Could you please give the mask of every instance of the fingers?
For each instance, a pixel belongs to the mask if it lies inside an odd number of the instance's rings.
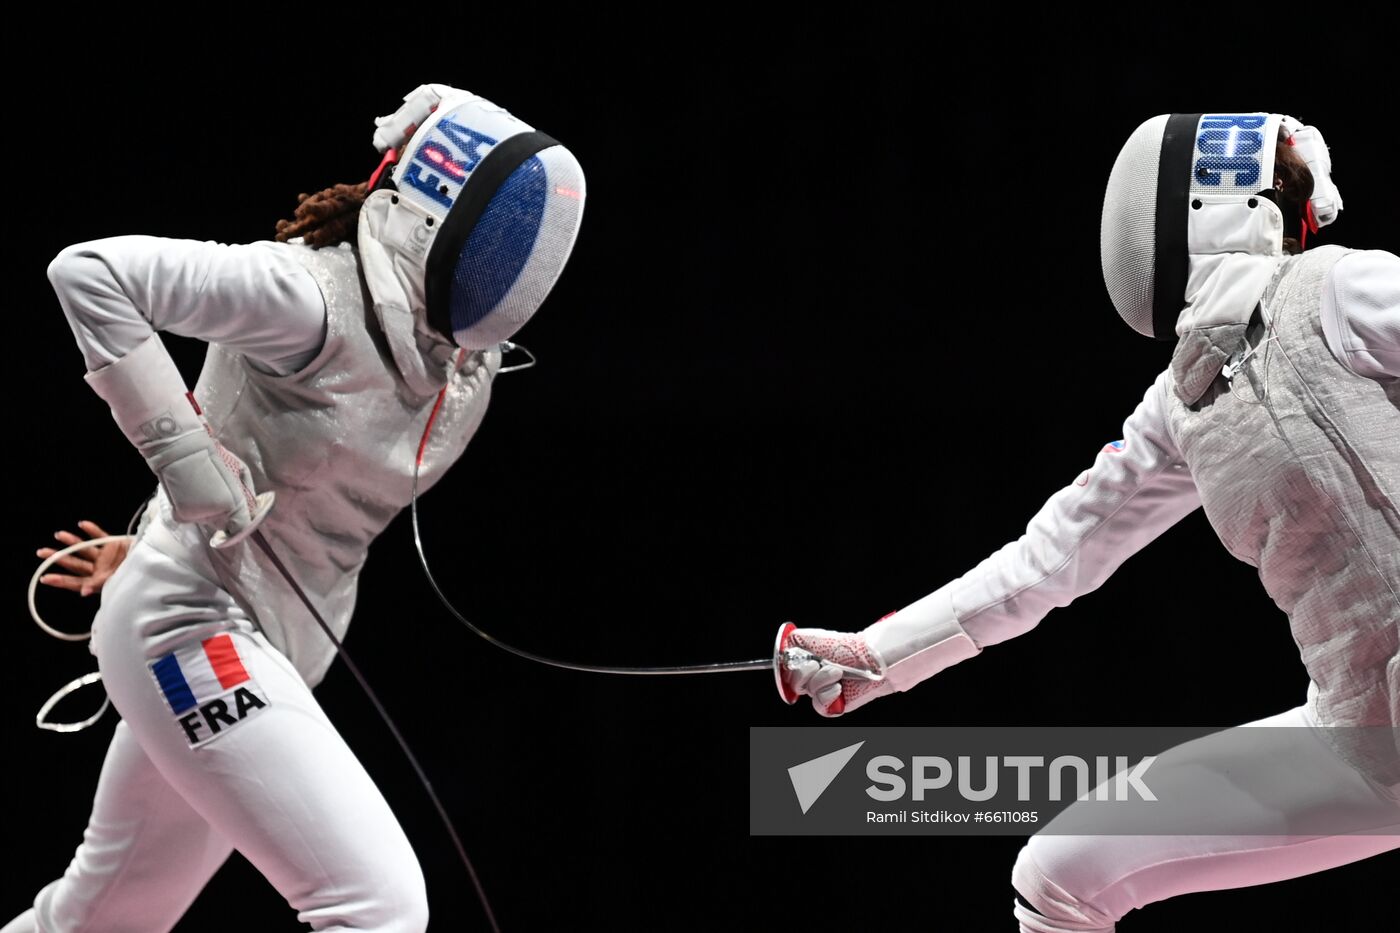
[[[63,574],[45,574],[40,577],[39,582],[53,587],[79,593],[86,596],[91,592],[90,585],[85,578]]]
[[[829,691],[833,685],[839,693],[839,683],[843,676],[843,671],[839,668],[829,665],[823,665],[821,669],[811,677],[807,683],[807,688],[805,692],[814,695]]]
[[[806,688],[809,681],[820,669],[820,665],[815,659],[807,659],[787,667],[786,679],[789,686],[794,692],[800,695],[809,692]]]
[[[59,566],[79,574],[89,574],[93,572],[94,565],[92,561],[86,560],[80,557],[75,553],[60,558],[55,563]],[[47,559],[56,553],[58,549],[50,548],[41,548],[36,551],[36,555],[41,559]]]
[[[813,701],[819,711],[825,715],[832,715],[836,712],[831,709],[832,705],[842,696],[842,686],[839,681],[825,687],[813,694]]]
[[[788,684],[795,692],[805,695],[812,695],[840,681],[843,675],[841,669],[831,665],[823,664],[815,659],[805,659],[788,667],[786,679]]]
[[[78,521],[78,526],[91,538],[109,537],[109,533],[94,522],[87,520]]]
[[[104,559],[119,562],[124,555],[124,548],[120,554],[108,554],[113,545],[103,545],[78,551],[60,558],[56,563],[60,566],[79,574],[90,574],[94,572],[95,562],[105,562]],[[80,538],[72,532],[61,530],[54,533],[54,538],[66,547],[86,543],[96,539],[109,536],[108,532],[95,522],[88,520],[81,520],[76,524],[87,535],[86,539]],[[39,548],[35,554],[42,559],[50,558],[58,550],[54,548]]]
[[[71,532],[65,531],[58,531],[54,533],[54,538],[66,546],[70,546],[80,544],[88,544],[97,536],[93,536],[86,539],[80,538]],[[96,545],[91,548],[85,549],[74,553],[83,554],[91,554],[97,552],[104,545]]]
[[[71,532],[65,531],[58,531],[53,534],[55,538],[66,546],[82,543],[84,539],[81,539],[76,535]]]
[[[792,671],[795,676],[791,682],[793,689],[802,694],[809,695],[817,712],[826,717],[837,715],[841,710],[830,708],[842,695],[842,684],[843,672],[840,668],[811,659],[800,662],[793,667]]]
[[[824,716],[834,716],[841,711],[829,708],[841,695],[841,677],[843,671],[826,663],[806,684],[806,692],[811,693],[813,709]]]

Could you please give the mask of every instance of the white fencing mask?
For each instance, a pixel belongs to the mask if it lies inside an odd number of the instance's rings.
[[[424,395],[438,390],[447,376],[433,361],[447,357],[429,352],[434,344],[477,350],[491,348],[515,334],[542,304],[570,256],[581,220],[585,191],[582,168],[568,149],[491,102],[460,89],[434,84],[417,87],[394,115],[376,118],[375,147],[385,155],[359,215],[358,250],[376,313],[402,376]]]
[[[1112,302],[1126,323],[1141,334],[1168,340],[1180,337],[1183,343],[1173,360],[1179,394],[1190,403],[1199,398],[1241,339],[1256,305],[1282,261],[1285,219],[1274,201],[1275,151],[1281,125],[1314,174],[1314,189],[1302,224],[1313,231],[1335,219],[1342,199],[1330,178],[1330,159],[1319,131],[1282,114],[1253,113],[1158,115],[1141,124],[1123,146],[1111,172],[1105,196],[1101,224],[1101,255],[1104,277]]]

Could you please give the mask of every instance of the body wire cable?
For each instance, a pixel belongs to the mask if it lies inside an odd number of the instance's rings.
[[[587,664],[566,661],[522,649],[500,639],[483,630],[462,615],[444,593],[431,572],[422,542],[418,508],[419,473],[432,428],[446,394],[447,386],[441,390],[430,414],[415,458],[411,504],[412,525],[414,542],[422,568],[435,594],[449,612],[469,630],[492,645],[526,660],[558,668],[589,673],[624,675],[683,675],[765,670],[772,671],[774,663],[773,657],[756,660],[705,664],[662,666],[616,666]]]
[[[421,464],[433,426],[451,382],[440,391],[429,416],[415,458],[412,487],[411,512],[414,542],[422,568],[434,592],[448,611],[469,630],[490,644],[526,660],[558,668],[588,673],[627,675],[680,675],[762,670],[772,670],[774,658],[706,664],[659,666],[609,666],[570,662],[524,650],[495,637],[478,627],[459,612],[439,586],[430,569],[423,546],[418,511],[418,490]],[[266,555],[324,632],[404,754],[437,813],[471,881],[493,933],[500,933],[500,928],[479,876],[453,823],[425,770],[390,714],[358,666],[261,531],[255,527],[249,537]],[[88,541],[55,554],[51,560],[56,560],[71,551],[101,545],[123,538],[133,540],[135,526],[154,497],[154,492],[138,508],[127,525],[127,534]],[[75,688],[97,680],[101,676],[94,673],[69,685],[50,701],[49,706]],[[31,610],[41,626],[50,631],[34,610],[31,592]],[[79,728],[89,725],[108,707],[105,701],[102,710]],[[57,637],[77,640],[88,636],[68,636],[53,631]],[[867,672],[842,667],[851,673],[869,676]],[[516,368],[527,368],[535,362],[530,353],[530,363]],[[459,350],[458,367],[465,355]],[[35,581],[43,570],[46,564],[35,575]]]
[[[558,668],[588,673],[628,675],[677,675],[772,670],[774,658],[704,664],[661,666],[609,666],[570,662],[521,649],[498,638],[478,627],[459,612],[439,586],[430,569],[423,546],[418,511],[418,490],[421,466],[433,426],[451,381],[439,391],[415,455],[411,501],[411,513],[414,542],[422,568],[434,592],[448,611],[469,630],[490,644],[526,660]],[[405,755],[436,810],[470,878],[493,931],[499,933],[499,927],[475,868],[453,823],[425,771],[387,710],[349,654],[260,530],[253,530],[251,537],[291,587],[325,633]],[[865,672],[848,669],[852,673],[869,675]],[[464,357],[459,349],[458,367]]]
[[[492,931],[500,933],[500,928],[475,868],[458,833],[424,769],[391,716],[355,662],[283,562],[277,555],[260,529],[254,529],[249,536],[266,555],[324,632],[392,735],[421,783],[469,876]],[[47,567],[69,554],[80,550],[135,539],[134,531],[140,519],[154,497],[154,492],[138,508],[128,523],[125,535],[104,536],[69,546],[51,555],[35,572],[29,586],[29,604],[32,617],[39,626],[54,637],[69,641],[87,640],[91,633],[71,634],[61,632],[44,622],[35,607],[34,592],[39,578]],[[110,698],[105,698],[97,713],[79,723],[48,723],[45,717],[58,702],[75,690],[101,680],[100,672],[92,672],[69,683],[46,702],[37,715],[36,723],[40,728],[61,732],[79,732],[96,722],[110,706]]]
[[[39,613],[36,602],[36,591],[41,578],[49,567],[61,563],[66,556],[88,549],[98,548],[124,541],[129,543],[134,540],[134,528],[154,495],[153,492],[137,509],[130,519],[124,535],[106,535],[73,544],[57,551],[41,563],[31,576],[27,596],[31,618],[44,632],[57,639],[69,642],[81,642],[91,638],[91,628],[85,633],[66,633],[48,624]],[[42,705],[35,718],[35,725],[42,730],[69,734],[83,731],[96,723],[110,707],[110,697],[104,695],[103,701],[98,710],[86,719],[75,722],[50,722],[48,716],[63,699],[85,687],[102,681],[100,672],[92,671],[71,681],[59,689]]]
[[[296,593],[336,648],[338,653],[394,738],[413,769],[442,822],[473,885],[489,924],[494,933],[500,933],[500,929],[478,874],[448,813],[426,772],[387,710],[359,668],[288,569],[272,548],[260,529],[252,531],[251,538],[266,555]]]

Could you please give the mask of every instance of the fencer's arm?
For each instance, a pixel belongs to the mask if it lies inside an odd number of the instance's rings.
[[[114,419],[164,487],[174,519],[215,529],[209,543],[217,547],[235,543],[258,526],[273,505],[272,492],[258,493],[248,466],[216,438],[161,340],[161,331],[198,338],[247,354],[251,364],[286,374],[309,362],[322,345],[327,316],[319,288],[309,272],[272,242],[237,245],[133,235],[103,239],[66,247],[48,266],[48,276],[87,362],[86,382],[110,407]]]
[[[140,235],[124,235],[75,244],[62,250],[48,266],[48,276],[91,372],[130,355],[157,331],[202,339],[242,353],[269,370],[280,373],[296,371],[317,353],[325,337],[326,309],[319,288],[307,269],[272,243],[231,244]]]
[[[1328,345],[1342,364],[1357,374],[1372,378],[1400,378],[1400,257],[1382,250],[1365,250],[1347,254],[1332,266],[1323,290],[1320,314],[1323,331]]]
[[[1024,535],[1000,548],[963,576],[865,630],[866,643],[885,660],[891,688],[902,691],[943,669],[1034,627],[1049,611],[1099,587],[1125,560],[1201,504],[1195,484],[1166,427],[1166,371],[1162,372],[1124,423],[1121,450],[1107,444],[1097,455],[1091,467],[1049,499],[1028,524]]]
[[[1046,501],[1018,540],[1008,543],[961,577],[865,630],[866,643],[887,661],[891,685],[901,691],[948,666],[1033,628],[1049,611],[1097,588],[1129,557],[1201,504],[1195,484],[1166,427],[1167,373],[1160,374],[1123,427],[1123,449],[1102,449],[1090,469]],[[1400,377],[1400,258],[1382,250],[1352,252],[1334,264],[1323,292],[1321,315],[1325,336],[1340,360],[1358,374],[1373,378]]]

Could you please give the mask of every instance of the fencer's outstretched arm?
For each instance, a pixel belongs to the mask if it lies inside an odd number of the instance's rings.
[[[1100,449],[1091,467],[1051,497],[1030,521],[1025,533],[980,562],[976,567],[945,587],[948,605],[964,631],[983,649],[1032,629],[1050,610],[1096,589],[1127,559],[1201,504],[1192,476],[1166,427],[1167,371],[1159,375],[1122,427],[1123,438]]]
[[[322,345],[327,318],[321,292],[310,274],[271,242],[237,245],[133,235],[81,243],[63,249],[48,266],[48,275],[89,367],[85,380],[109,405],[116,422],[158,478],[167,495],[174,519],[213,527],[212,544],[226,547],[252,531],[272,507],[272,494],[257,495],[247,466],[215,437],[160,339],[160,330],[203,339],[241,352],[273,373],[290,373],[311,360]]]
[[[49,263],[48,276],[91,372],[130,354],[156,331],[201,339],[241,352],[273,372],[293,372],[312,358],[324,339],[326,316],[324,301],[310,272],[271,243],[232,244],[127,234],[67,246]]]
[[[851,667],[883,666],[885,679],[877,683],[846,677],[809,663],[792,672],[791,692],[812,695],[818,711],[833,716],[891,692],[906,690],[947,667],[1034,627],[1049,611],[1097,588],[1129,557],[1201,504],[1195,484],[1166,427],[1166,372],[1161,373],[1123,425],[1123,440],[1104,446],[1089,469],[1051,497],[1030,521],[1024,534],[932,594],[854,634],[797,629],[789,642],[823,657],[840,654]]]
[[[941,589],[856,634],[799,628],[786,636],[786,643],[848,666],[869,669],[883,664],[887,676],[878,682],[846,677],[837,668],[804,661],[785,675],[784,696],[809,695],[822,715],[838,715],[888,693],[906,689],[985,648],[1031,629],[1051,610],[1099,587],[1123,561],[1200,504],[1194,483],[1166,428],[1166,372],[1162,373],[1124,424],[1122,446],[1108,445],[1098,455],[1092,468],[1049,499],[1028,525],[1026,532]],[[1351,252],[1334,263],[1323,291],[1320,315],[1325,341],[1338,360],[1358,375],[1381,380],[1400,379],[1400,258],[1381,249]]]

